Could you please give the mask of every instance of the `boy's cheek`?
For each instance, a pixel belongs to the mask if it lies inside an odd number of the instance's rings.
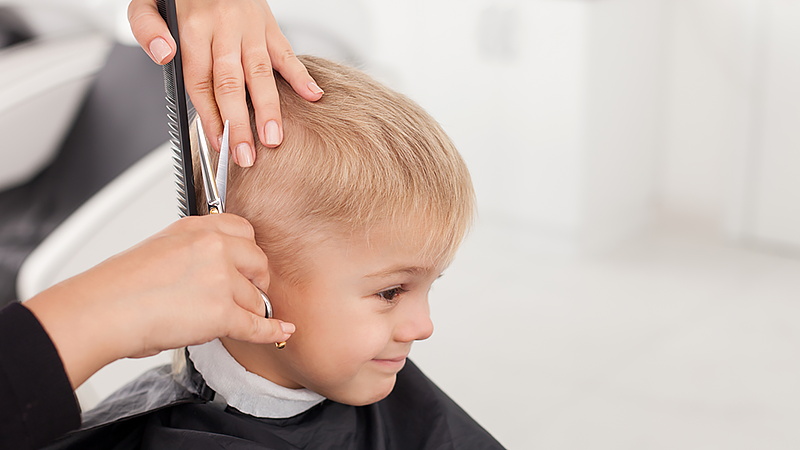
[[[317,369],[324,373],[318,373],[320,380],[326,380],[336,384],[346,384],[371,371],[369,365],[375,357],[381,354],[387,346],[388,340],[388,334],[380,327],[363,324],[342,324],[340,329],[317,335],[313,341],[305,343],[310,346],[300,355],[306,357],[312,355],[316,356],[312,359]]]
[[[337,382],[333,382],[329,379],[324,381],[317,387],[317,392],[326,397],[334,401],[341,403],[355,406],[359,406],[371,404],[383,399],[392,391],[396,380],[396,375],[389,375],[370,370],[369,366],[364,366],[350,378],[337,380]]]
[[[371,404],[381,400],[390,394],[394,387],[396,380],[396,375],[390,375],[370,370],[364,370],[352,382],[341,399],[337,401],[355,406],[359,406]]]

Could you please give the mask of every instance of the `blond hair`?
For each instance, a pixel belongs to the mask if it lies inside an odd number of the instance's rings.
[[[439,124],[418,105],[406,97],[385,87],[359,70],[316,57],[300,56],[301,60],[325,94],[318,102],[309,102],[299,97],[282,77],[276,73],[285,137],[279,148],[271,149],[258,145],[256,163],[248,169],[231,166],[228,183],[227,211],[248,219],[256,231],[256,241],[267,255],[273,269],[292,283],[302,277],[314,236],[321,231],[350,236],[380,227],[407,238],[410,232],[420,254],[432,261],[450,261],[469,227],[474,216],[474,195],[469,173],[463,160]],[[198,162],[194,161],[199,211],[206,210]],[[250,105],[252,133],[258,143],[253,110]]]

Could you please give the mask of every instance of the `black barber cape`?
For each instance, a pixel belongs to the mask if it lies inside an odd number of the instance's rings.
[[[222,403],[213,401],[214,394],[188,360],[184,373],[173,375],[169,366],[162,366],[145,373],[84,415],[82,429],[52,444],[48,449],[145,449],[149,450],[206,449],[248,450],[343,449],[379,450],[384,449],[419,450],[503,449],[498,442],[447,396],[409,360],[398,374],[394,390],[386,399],[368,406],[354,407],[327,400],[296,416],[284,419],[257,418],[240,412]]]

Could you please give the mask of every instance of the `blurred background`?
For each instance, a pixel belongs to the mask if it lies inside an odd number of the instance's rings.
[[[800,2],[792,0],[463,0],[363,1],[274,0],[269,3],[295,50],[351,63],[419,102],[443,125],[461,151],[473,175],[480,211],[479,220],[453,264],[430,294],[435,336],[416,346],[411,358],[507,448],[586,449],[779,449],[800,447],[800,134]],[[0,145],[6,165],[27,168],[0,181],[0,271],[3,303],[23,298],[140,240],[175,218],[168,161],[152,151],[167,140],[161,71],[138,47],[124,46],[124,1],[118,6],[57,7],[44,1],[6,6],[0,20],[6,41],[0,60],[0,127],[22,121],[1,133],[10,145]],[[44,97],[58,90],[33,76],[19,77],[19,50],[52,39],[63,45],[73,38],[83,60],[63,86],[72,108],[55,108],[69,101],[46,99],[24,117],[22,93],[39,89]],[[120,192],[157,172],[162,191],[153,194],[166,212],[155,218],[126,212]],[[113,389],[120,372],[108,372],[82,394],[85,409]],[[32,60],[47,63],[31,73],[61,64],[70,50],[60,47]],[[57,17],[58,28],[28,17]],[[43,157],[25,158],[39,144]]]

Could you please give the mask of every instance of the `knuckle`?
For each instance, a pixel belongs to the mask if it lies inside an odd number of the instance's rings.
[[[230,313],[228,302],[218,301],[213,301],[208,312],[209,316],[212,317],[222,318],[227,317]],[[218,300],[222,297],[218,296],[215,296],[215,300]]]
[[[232,214],[228,214],[229,219],[240,231],[244,235],[250,238],[254,238],[255,234],[254,228],[250,222],[246,219],[238,215]]]
[[[188,83],[190,88],[190,94],[193,93],[205,96],[213,94],[214,90],[213,83],[209,76],[199,75],[201,76],[196,77],[193,82]]]
[[[269,270],[266,259],[265,257],[263,260],[263,271],[255,277],[252,281],[262,292],[267,292],[270,284],[270,275]],[[261,303],[261,298],[259,294],[258,298]]]
[[[132,0],[129,4],[127,10],[127,16],[129,20],[129,22],[132,16],[138,8],[139,7],[138,0]]]
[[[141,13],[139,7],[138,2],[132,1],[129,5],[127,11],[127,17],[129,22],[132,27],[134,26],[134,22],[137,20]]]
[[[198,247],[208,254],[213,255],[219,255],[223,253],[225,248],[224,238],[221,234],[210,231],[205,231],[200,233],[201,235],[194,241]]]
[[[222,22],[228,22],[236,17],[244,11],[240,8],[246,8],[250,2],[248,2],[244,5],[241,4],[241,2],[237,3],[228,1],[229,2],[216,2],[214,5],[214,16],[219,17]]]
[[[283,334],[278,323],[275,319],[270,319],[266,320],[260,320],[262,328],[262,332],[265,336],[269,336],[270,340],[276,340],[280,338]]]
[[[128,14],[128,19],[131,29],[137,34],[138,34],[146,30],[148,22],[148,19],[152,19],[152,13],[148,12],[149,11],[133,10],[129,9]]]
[[[256,62],[249,64],[247,68],[247,72],[251,78],[266,79],[270,79],[274,78],[273,69],[271,65],[268,61],[261,60],[261,61]]]
[[[269,322],[266,322],[260,318],[256,316],[252,316],[252,324],[253,322],[252,332],[251,336],[257,336],[265,334],[270,334],[271,336],[271,331]]]
[[[259,253],[261,256],[260,258],[264,268],[265,268],[265,272],[262,279],[266,281],[266,285],[264,290],[266,293],[266,286],[268,286],[271,279],[270,273],[268,269],[269,264],[269,260],[268,257],[264,251],[260,251]]]
[[[298,61],[295,53],[291,47],[287,47],[278,52],[277,53],[275,58],[276,62],[276,66],[283,67],[297,60]]]
[[[222,268],[221,268],[212,271],[214,272],[207,277],[214,282],[213,286],[219,289],[218,295],[214,296],[219,300],[224,299],[230,299],[234,297],[232,287],[234,280],[229,271]],[[223,311],[217,311],[221,314],[226,313],[229,308],[233,306],[233,302],[225,301],[218,301],[219,306]]]
[[[244,118],[246,119],[240,121],[238,120],[231,125],[231,130],[232,140],[248,140],[252,139],[252,132],[250,123],[249,118]]]
[[[229,21],[241,18],[248,18],[251,25],[254,18],[265,15],[258,3],[253,1],[239,2],[225,1],[227,2],[216,2],[215,14],[226,22]]]
[[[174,222],[170,227],[175,227],[179,231],[192,231],[200,229],[203,225],[204,221],[202,221],[200,216],[186,216]]]
[[[243,92],[243,86],[241,80],[237,76],[230,73],[224,73],[224,72],[214,77],[213,81],[214,87],[214,91],[216,94],[225,96],[232,94],[239,94]]]
[[[196,15],[189,15],[185,17],[181,17],[180,30],[181,40],[187,42],[192,42],[198,40],[204,35],[208,33],[208,25],[205,20],[205,19]]]

